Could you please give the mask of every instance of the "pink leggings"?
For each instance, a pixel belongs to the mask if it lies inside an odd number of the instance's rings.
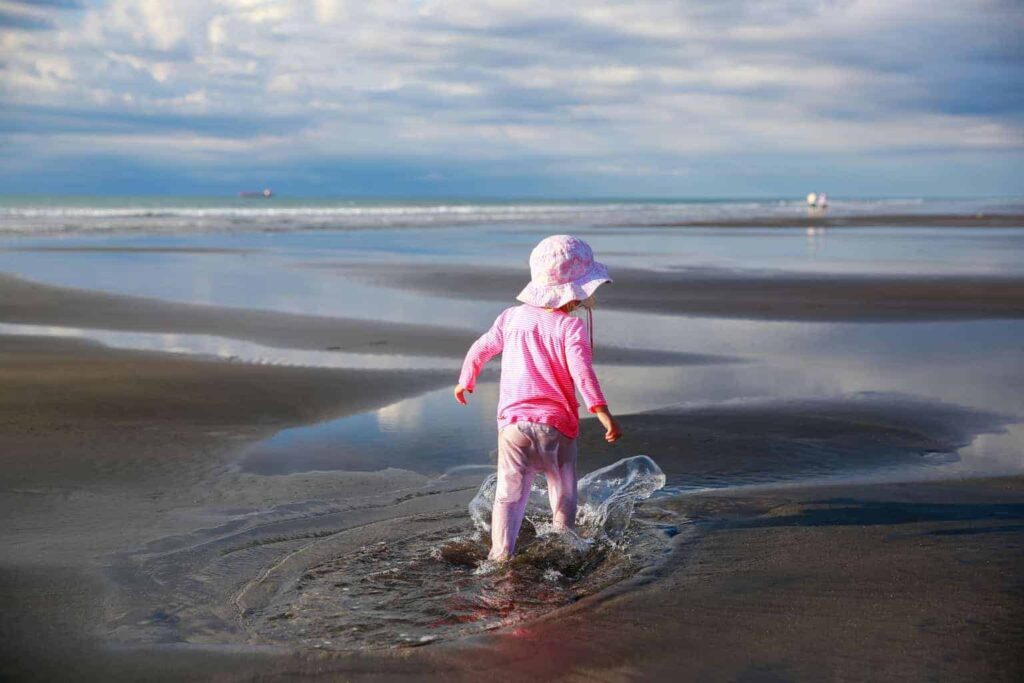
[[[546,476],[553,521],[556,528],[574,528],[577,503],[576,461],[577,457],[576,440],[567,437],[550,425],[522,421],[505,426],[499,433],[497,485],[491,520],[492,542],[489,559],[506,559],[512,555],[526,509],[532,484],[536,474],[542,471]]]

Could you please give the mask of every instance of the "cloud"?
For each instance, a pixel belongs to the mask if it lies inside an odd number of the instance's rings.
[[[0,133],[39,134],[70,133],[107,134],[119,136],[141,135],[150,136],[171,133],[188,133],[224,139],[249,138],[264,134],[282,135],[300,129],[309,123],[300,117],[271,116],[261,117],[229,117],[205,114],[201,115],[178,114],[173,112],[146,114],[131,112],[79,110],[62,107],[16,106],[0,111]]]
[[[7,0],[8,4],[21,5],[32,7],[64,9],[78,9],[82,7],[80,0]]]
[[[677,169],[714,160],[725,167],[739,158],[812,158],[822,154],[848,156],[939,153],[1024,153],[1024,51],[1019,40],[1024,21],[1018,2],[995,0],[958,3],[810,0],[675,2],[652,0],[548,3],[504,0],[452,3],[430,0],[372,3],[337,0],[263,2],[255,0],[110,0],[63,12],[78,2],[43,0],[16,15],[33,23],[0,35],[0,144],[34,142],[43,157],[62,133],[75,138],[75,148],[88,155],[88,134],[97,152],[125,154],[143,146],[159,159],[191,154],[195,163],[235,166],[270,157],[297,169],[331,159],[456,161],[479,171],[528,160],[545,168],[589,169],[588,177],[608,178],[616,168],[622,181],[642,189],[661,168],[670,187],[696,186],[696,175]],[[151,149],[153,139],[189,134],[188,151]],[[445,170],[445,178],[466,180]]]
[[[33,31],[40,31],[52,28],[54,24],[47,19],[28,14],[24,14],[15,12],[10,12],[0,8],[0,29],[11,29]]]
[[[51,29],[55,27],[55,22],[49,15],[50,11],[76,9],[81,8],[81,3],[77,0],[6,0],[0,7],[0,29],[27,31],[42,31]]]

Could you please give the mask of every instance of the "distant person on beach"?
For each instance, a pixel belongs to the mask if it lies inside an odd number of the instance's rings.
[[[826,213],[828,206],[828,198],[826,193],[822,192],[812,192],[807,195],[806,200],[809,215],[820,215]]]
[[[579,427],[578,404],[574,387],[578,387],[589,411],[596,414],[604,428],[607,442],[617,441],[622,433],[610,411],[592,367],[592,317],[590,340],[582,320],[570,314],[582,305],[591,317],[594,290],[611,279],[605,266],[595,261],[589,244],[569,235],[555,235],[542,240],[530,255],[531,281],[516,298],[524,304],[503,310],[489,330],[474,343],[468,351],[454,395],[459,403],[466,404],[465,392],[472,393],[480,370],[493,355],[502,354],[498,412],[498,479],[491,519],[492,541],[489,560],[503,561],[512,556],[535,475],[542,471],[546,476],[555,529],[574,529],[577,505],[576,459]]]

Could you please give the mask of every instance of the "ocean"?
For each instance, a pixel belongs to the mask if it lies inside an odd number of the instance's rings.
[[[760,199],[726,199],[704,198],[666,200],[604,199],[582,200],[358,200],[276,197],[269,198],[213,197],[125,197],[21,195],[0,197],[0,235],[171,234],[214,232],[337,230],[377,228],[531,224],[569,227],[646,225],[693,221],[739,221],[807,215],[807,206],[803,197]],[[830,199],[829,216],[844,216],[940,214],[1015,213],[1024,211],[1024,200],[1017,198],[963,199],[915,198],[884,198],[850,199]]]

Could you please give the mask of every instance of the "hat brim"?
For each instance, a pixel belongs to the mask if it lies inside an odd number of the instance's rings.
[[[516,297],[521,302],[538,307],[557,308],[574,300],[581,301],[585,300],[593,294],[601,284],[612,281],[605,266],[595,261],[588,272],[582,277],[570,282],[556,285],[543,284],[532,280]]]

